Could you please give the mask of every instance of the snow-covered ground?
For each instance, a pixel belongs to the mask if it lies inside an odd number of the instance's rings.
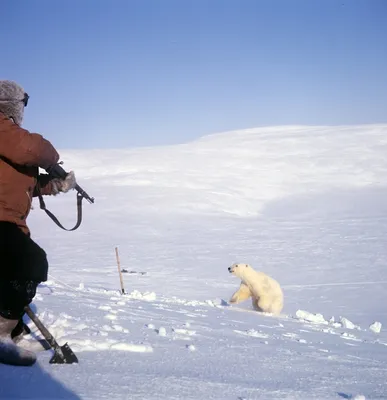
[[[93,206],[84,201],[84,222],[76,232],[61,231],[40,209],[37,201],[29,219],[34,239],[46,249],[50,263],[50,279],[40,286],[32,307],[60,344],[68,343],[80,360],[78,365],[49,365],[52,351],[40,351],[37,364],[30,369],[0,365],[0,398],[73,399],[235,399],[376,399],[387,398],[387,291],[387,125],[359,126],[310,127],[300,126],[260,128],[208,136],[188,144],[164,147],[120,150],[61,151],[65,169],[74,169],[80,185],[96,198]],[[285,307],[280,318],[252,311],[250,300],[232,307],[226,302],[239,285],[238,279],[228,273],[227,268],[236,261],[247,263],[273,276],[284,287]],[[75,193],[47,199],[47,206],[70,228],[75,222]],[[38,348],[39,332],[29,320],[32,333],[24,341],[24,346]],[[121,295],[115,253],[116,245],[119,252],[126,294]]]

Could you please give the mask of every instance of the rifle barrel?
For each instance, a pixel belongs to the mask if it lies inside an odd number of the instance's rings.
[[[90,197],[77,183],[76,186],[74,188],[79,194],[87,200],[90,202],[88,203],[94,203],[94,198]]]

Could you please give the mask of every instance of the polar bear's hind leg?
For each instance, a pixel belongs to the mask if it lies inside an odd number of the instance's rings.
[[[258,302],[259,300],[254,297],[252,297],[252,305],[255,311],[262,312],[263,310],[259,307]]]
[[[277,315],[280,314],[283,308],[283,299],[282,297],[279,297],[275,298],[270,307],[270,311],[269,312]]]
[[[271,312],[270,309],[271,311],[272,302],[270,298],[265,296],[261,296],[257,301],[257,310],[263,312]]]

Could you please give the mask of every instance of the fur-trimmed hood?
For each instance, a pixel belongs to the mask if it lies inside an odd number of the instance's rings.
[[[24,102],[25,92],[23,88],[14,81],[6,80],[0,80],[0,111],[9,118],[13,120],[17,125],[21,126],[23,121],[24,111]]]

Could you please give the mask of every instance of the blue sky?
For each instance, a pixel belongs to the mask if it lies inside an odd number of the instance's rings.
[[[111,148],[158,145],[187,142],[204,135],[230,130],[272,125],[305,124],[350,124],[387,122],[387,0],[98,0],[2,0],[1,5],[2,21],[0,27],[2,41],[0,78],[18,81],[31,96],[25,115],[24,128],[43,134],[59,148]]]

